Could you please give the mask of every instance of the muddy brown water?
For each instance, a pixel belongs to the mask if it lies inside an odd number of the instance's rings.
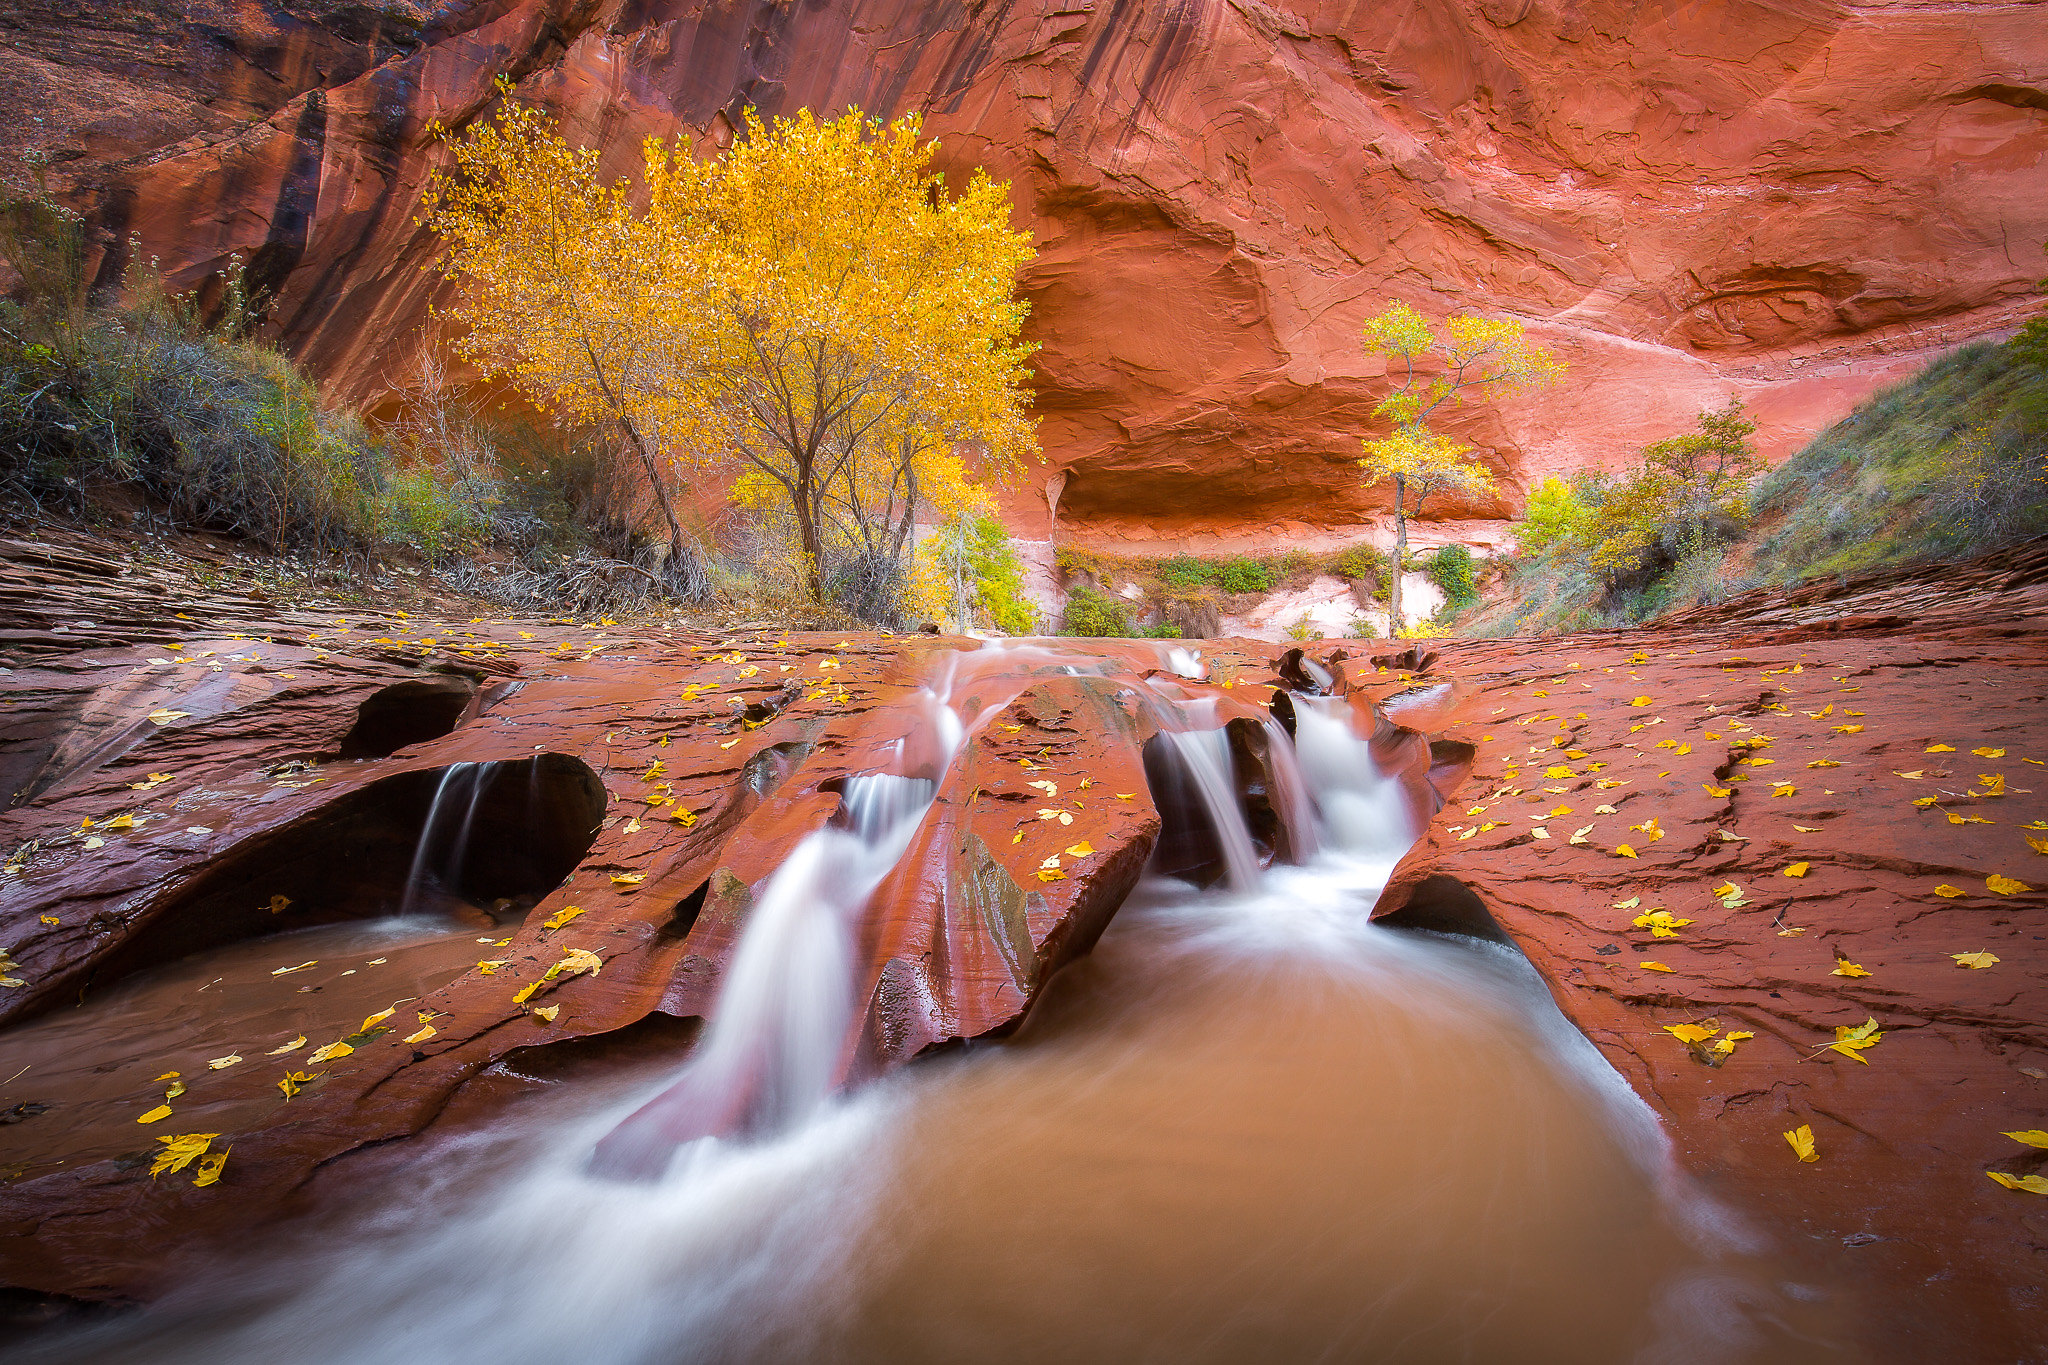
[[[329,1214],[272,1240],[247,1261],[210,1266],[150,1312],[38,1350],[35,1359],[100,1362],[361,1361],[414,1358],[456,1362],[927,1361],[1817,1362],[1848,1359],[1829,1286],[1796,1282],[1730,1211],[1713,1206],[1674,1170],[1653,1116],[1559,1015],[1526,962],[1498,946],[1367,926],[1371,886],[1330,863],[1269,874],[1259,895],[1235,898],[1148,883],[1089,958],[1066,971],[1019,1035],[913,1066],[774,1141],[697,1143],[658,1185],[624,1185],[587,1174],[590,1144],[667,1078],[653,1075],[623,1089],[569,1085],[466,1142],[444,1142],[388,1202]]]

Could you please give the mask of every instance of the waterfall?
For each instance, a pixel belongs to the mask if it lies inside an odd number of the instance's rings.
[[[488,764],[473,762],[452,763],[442,774],[428,808],[404,888],[399,912],[401,916],[413,916],[429,878],[452,891],[462,865],[475,812],[488,778]],[[449,833],[458,805],[462,808],[459,826]]]
[[[683,1143],[733,1132],[782,1132],[815,1117],[839,1087],[860,1005],[852,993],[855,920],[872,893],[906,852],[964,735],[963,723],[947,702],[950,667],[943,684],[922,690],[923,724],[896,747],[896,762],[935,766],[932,777],[874,773],[847,779],[835,819],[802,839],[761,887],[720,981],[708,1027],[677,1080],[598,1142],[590,1167],[595,1173],[629,1179],[656,1179]]]
[[[1177,754],[1182,772],[1190,778],[1213,828],[1225,864],[1228,884],[1233,892],[1248,893],[1256,889],[1261,868],[1237,796],[1232,775],[1232,758],[1224,728],[1168,732],[1167,737]]]
[[[1318,853],[1321,844],[1314,802],[1296,752],[1294,741],[1280,723],[1269,716],[1263,723],[1267,735],[1274,790],[1268,795],[1289,832],[1294,861],[1306,863]]]
[[[1335,849],[1367,861],[1386,864],[1389,870],[1420,833],[1397,780],[1380,770],[1367,742],[1352,731],[1349,705],[1342,699],[1295,696],[1295,754],[1320,816],[1323,834]]]

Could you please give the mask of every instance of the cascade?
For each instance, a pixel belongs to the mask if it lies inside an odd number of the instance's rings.
[[[1420,832],[1398,783],[1382,773],[1366,741],[1353,732],[1349,705],[1341,698],[1295,696],[1296,725],[1294,751],[1320,817],[1321,829],[1331,846],[1351,856],[1383,867],[1388,872]]]

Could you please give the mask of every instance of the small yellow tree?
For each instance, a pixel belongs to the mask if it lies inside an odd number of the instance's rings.
[[[557,409],[606,419],[646,454],[647,477],[660,490],[666,465],[735,468],[734,499],[788,527],[813,596],[826,597],[833,564],[853,577],[899,576],[919,510],[946,517],[975,499],[975,478],[1007,474],[1036,445],[1024,381],[1030,347],[1015,339],[1028,307],[1013,295],[1017,273],[1032,255],[1028,234],[1010,230],[1007,187],[977,171],[957,196],[929,168],[934,149],[915,114],[886,124],[853,111],[837,119],[746,117],[741,137],[724,155],[700,163],[673,142],[644,144],[642,187],[598,184],[593,153],[569,149],[541,114],[511,107],[455,143],[457,174],[436,188],[428,219],[451,245],[450,271],[470,286],[456,314],[471,325],[465,351]]]
[[[1363,438],[1361,466],[1370,485],[1391,481],[1397,534],[1389,591],[1390,631],[1401,628],[1401,576],[1407,548],[1407,520],[1420,515],[1427,498],[1452,490],[1475,496],[1494,492],[1495,482],[1482,464],[1468,458],[1472,449],[1432,429],[1429,418],[1447,405],[1476,400],[1506,390],[1551,384],[1564,369],[1552,354],[1528,341],[1521,322],[1460,314],[1449,319],[1440,338],[1415,309],[1398,302],[1367,321],[1361,332],[1366,348],[1403,364],[1402,383],[1375,406],[1375,414],[1393,420],[1393,432],[1384,438]],[[1442,367],[1436,375],[1417,374],[1416,361],[1432,355]]]

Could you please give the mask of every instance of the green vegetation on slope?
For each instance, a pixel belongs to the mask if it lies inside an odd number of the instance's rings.
[[[2048,529],[2048,363],[2048,346],[2030,348],[2024,332],[2010,344],[1977,343],[1942,357],[1911,378],[1879,393],[1746,489],[1727,475],[1747,469],[1746,428],[1737,409],[1702,415],[1700,431],[1651,446],[1640,469],[1616,478],[1591,473],[1546,481],[1532,493],[1521,531],[1522,552],[1505,565],[1506,598],[1479,613],[1478,634],[1544,633],[1630,624],[1741,592],[1906,563],[1962,559]]]

